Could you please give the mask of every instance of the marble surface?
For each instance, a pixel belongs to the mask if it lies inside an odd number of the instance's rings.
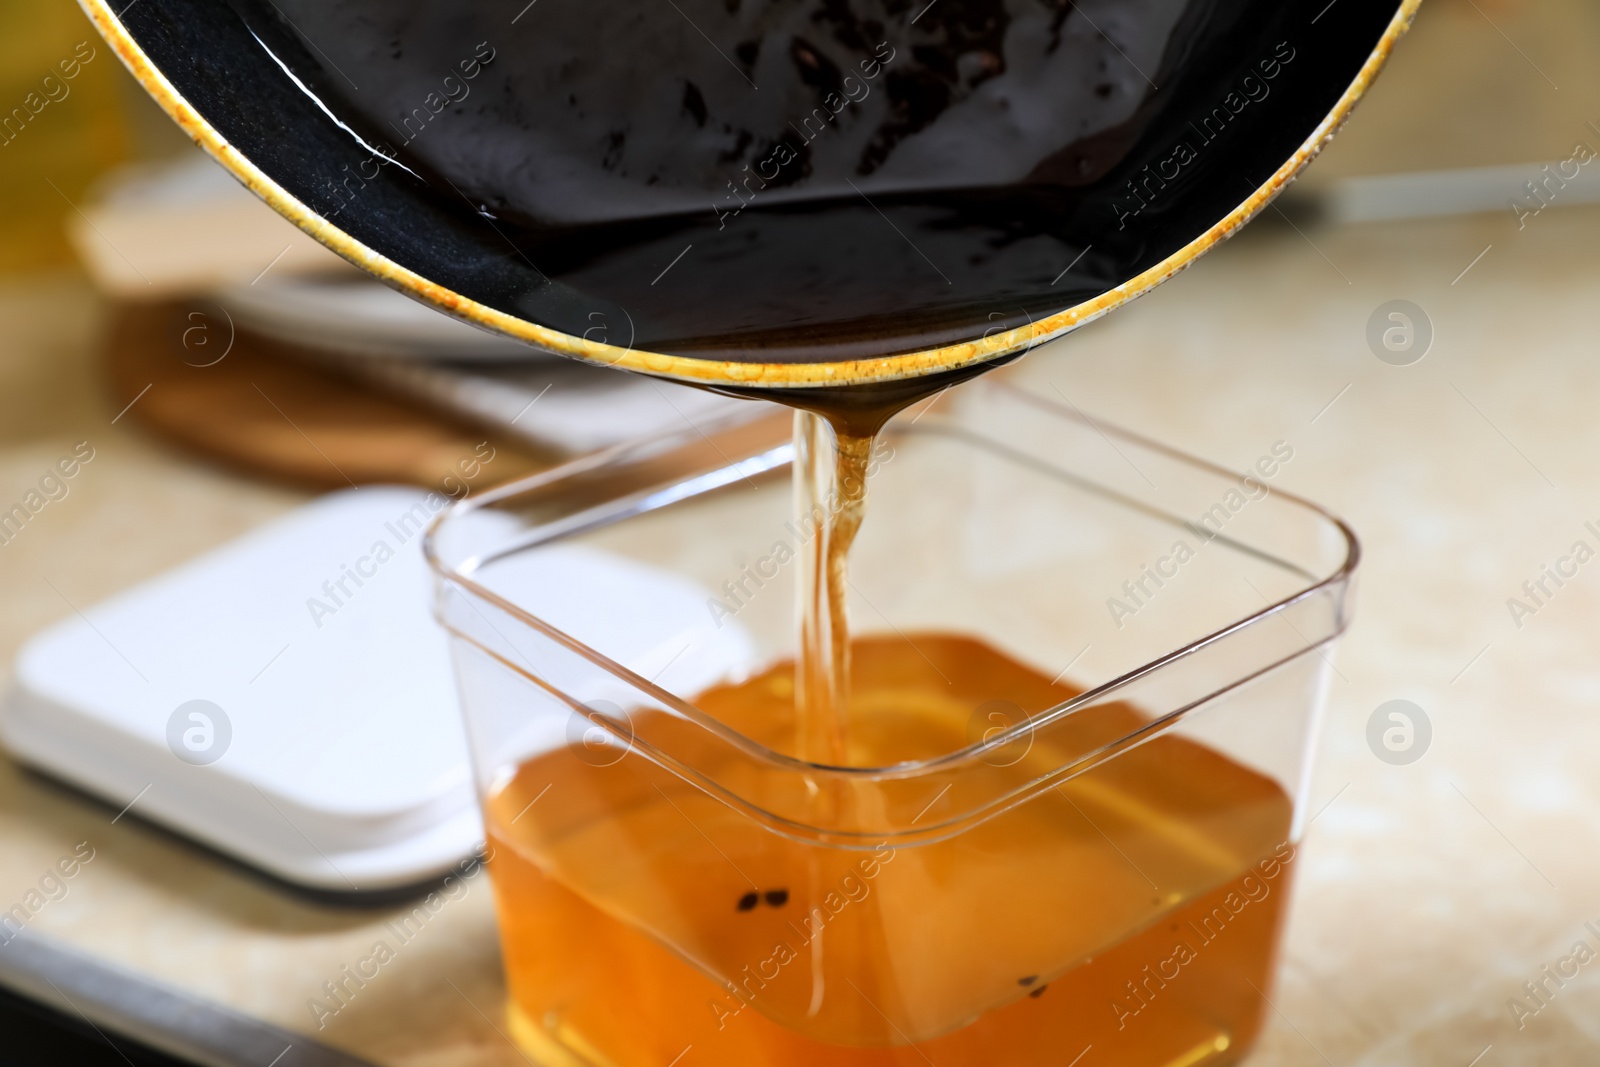
[[[1253,1062],[1265,1064],[1471,1064],[1574,1063],[1600,1058],[1600,968],[1584,968],[1519,1028],[1507,1002],[1600,920],[1600,724],[1592,620],[1600,614],[1600,567],[1584,568],[1533,614],[1514,620],[1506,602],[1600,519],[1599,365],[1594,360],[1600,209],[1551,210],[1519,232],[1512,216],[1301,232],[1267,222],[1134,306],[1032,355],[1009,374],[1059,389],[1084,409],[1228,465],[1244,466],[1280,437],[1296,449],[1278,484],[1328,505],[1351,522],[1365,544],[1355,625],[1341,648],[1314,786],[1318,816],[1307,836],[1270,1030]],[[307,1002],[342,966],[363,956],[391,910],[332,908],[292,898],[197,850],[0,762],[0,904],[16,901],[80,841],[91,842],[95,856],[35,918],[38,931],[390,1065],[521,1063],[497,1028],[501,987],[488,887],[479,878],[319,1033]],[[303,499],[163,449],[121,420],[102,392],[91,356],[106,312],[80,279],[64,276],[0,288],[0,500],[19,498],[58,457],[87,439],[97,456],[0,555],[0,662],[31,633],[85,605],[264,522]],[[1379,362],[1364,337],[1373,309],[1396,297],[1416,302],[1436,333],[1427,358],[1404,368]],[[1433,722],[1431,750],[1408,767],[1382,763],[1366,745],[1366,720],[1382,701],[1414,700]]]

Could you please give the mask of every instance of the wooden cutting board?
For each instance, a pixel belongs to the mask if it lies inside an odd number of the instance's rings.
[[[383,394],[322,367],[291,347],[236,330],[218,305],[201,299],[120,307],[114,316],[105,343],[105,364],[118,420],[135,421],[171,444],[250,474],[318,490],[373,483],[412,484],[450,492],[472,470],[471,487],[480,489],[556,465],[567,457],[500,433],[436,413],[414,402]]]

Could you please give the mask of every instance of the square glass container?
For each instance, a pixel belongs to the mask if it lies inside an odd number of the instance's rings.
[[[437,522],[426,549],[437,576],[437,615],[449,631],[489,840],[515,1039],[534,1060],[555,1067],[702,1065],[1065,1065],[1092,1048],[1093,1062],[1166,1067],[1237,1062],[1258,1035],[1267,1007],[1333,644],[1346,626],[1358,543],[1337,518],[1271,485],[1293,445],[1275,442],[1246,475],[1215,467],[998,381],[977,381],[888,426],[873,457],[866,519],[849,561],[854,670],[845,766],[819,766],[796,758],[792,686],[795,572],[816,525],[792,514],[787,416],[633,444],[468,500]]]

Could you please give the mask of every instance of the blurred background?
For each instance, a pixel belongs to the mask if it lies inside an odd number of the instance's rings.
[[[1366,548],[1355,627],[1341,652],[1315,782],[1316,803],[1268,1037],[1252,1064],[1565,1064],[1600,1061],[1600,966],[1585,967],[1535,999],[1526,987],[1582,940],[1600,948],[1600,663],[1595,646],[1600,566],[1535,599],[1524,590],[1600,521],[1600,370],[1594,358],[1600,296],[1600,6],[1585,0],[1426,0],[1414,28],[1346,128],[1290,191],[1251,228],[1150,297],[1037,352],[1005,374],[1055,387],[1085,410],[1223,464],[1243,468],[1280,438],[1296,448],[1280,483],[1350,520]],[[235,187],[158,111],[70,2],[0,0],[0,107],[22,102],[83,41],[93,53],[62,96],[0,142],[0,509],[22,500],[81,441],[95,452],[64,494],[0,547],[0,675],[29,636],[89,605],[255,528],[329,489],[382,481],[436,490],[482,489],[651,428],[743,417],[759,407],[556,362],[509,360],[503,345],[369,284]],[[97,858],[35,926],[94,956],[297,1032],[309,1030],[306,1000],[394,914],[389,904],[341,908],[286,892],[181,841],[5,763],[0,764],[0,906],[22,896],[69,842],[93,840]],[[489,894],[480,887],[447,913],[382,992],[359,1002],[319,1037],[380,1063],[520,1063],[481,1005],[501,998]],[[1387,701],[1406,700],[1429,720],[1423,750],[1399,764],[1369,744],[1368,720]],[[1397,347],[1372,340],[1398,300],[1420,340]],[[461,462],[487,445],[496,458],[469,476]],[[1576,177],[1532,187],[1565,160]]]

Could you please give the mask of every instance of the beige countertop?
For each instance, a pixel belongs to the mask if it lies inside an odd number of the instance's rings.
[[[1600,569],[1585,569],[1517,628],[1506,602],[1600,519],[1600,365],[1595,354],[1600,208],[1545,212],[1519,232],[1511,215],[1308,231],[1264,222],[1141,302],[1031,356],[1009,374],[1058,389],[1086,410],[1226,464],[1242,467],[1280,437],[1296,450],[1279,484],[1333,508],[1354,525],[1365,546],[1354,627],[1340,650],[1313,791],[1322,813],[1308,833],[1271,1025],[1255,1064],[1468,1064],[1491,1044],[1482,1065],[1600,1061],[1600,968],[1586,968],[1519,1030],[1506,1001],[1569,951],[1600,912],[1600,717],[1593,619],[1600,618]],[[18,500],[50,464],[85,439],[97,454],[60,499],[0,551],[0,663],[38,628],[270,519],[304,499],[164,449],[118,415],[101,390],[92,356],[106,312],[80,278],[61,276],[0,287],[0,501]],[[0,905],[9,906],[83,840],[95,856],[33,920],[39,931],[293,1029],[314,1030],[308,998],[369,947],[391,910],[321,907],[287,896],[207,854],[0,762]],[[389,1065],[522,1063],[497,1028],[501,988],[490,897],[480,877],[317,1036]],[[1435,727],[1431,751],[1411,766],[1387,766],[1366,747],[1365,724],[1376,705],[1400,697],[1422,706]],[[1436,337],[1425,360],[1402,368],[1379,362],[1364,339],[1370,314],[1396,297],[1415,301],[1431,319]]]

